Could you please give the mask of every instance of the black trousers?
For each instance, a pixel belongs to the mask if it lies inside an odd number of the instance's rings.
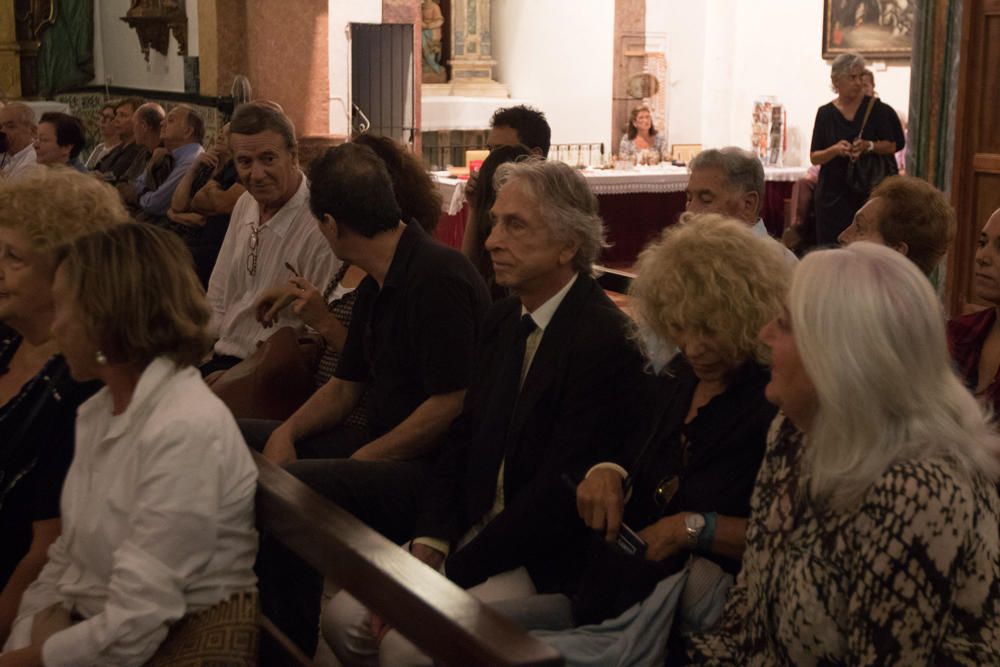
[[[294,476],[392,541],[400,544],[412,538],[423,490],[428,481],[432,466],[424,461],[396,462],[357,461],[345,458],[368,440],[349,429],[341,429],[297,443],[296,449],[300,459],[285,468]],[[263,613],[309,657],[315,655],[323,585],[323,576],[286,547],[267,535],[262,535],[256,567]],[[261,451],[270,433],[280,422],[241,419],[239,423],[249,445]]]

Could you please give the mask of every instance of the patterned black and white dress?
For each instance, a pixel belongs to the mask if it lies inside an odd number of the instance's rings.
[[[803,436],[780,414],[773,426],[753,497],[742,570],[731,592],[720,624],[709,634],[693,637],[688,657],[695,664],[734,665],[1000,665],[1000,500],[993,485],[985,478],[970,479],[944,458],[896,463],[868,491],[859,507],[840,513],[819,510],[799,487]]]

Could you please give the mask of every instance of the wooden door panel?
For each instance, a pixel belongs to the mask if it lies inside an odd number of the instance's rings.
[[[974,300],[972,281],[976,246],[981,229],[992,212],[1000,207],[1000,84],[1000,0],[966,0],[961,45],[959,90],[957,104],[952,193],[952,202],[956,211],[958,224],[948,263],[948,310],[953,314],[961,312],[964,304]]]
[[[987,14],[982,33],[984,42],[982,48],[980,76],[975,85],[980,95],[977,152],[1000,154],[1000,86],[997,78],[998,70],[996,63],[1000,63],[1000,6],[995,14]]]
[[[974,195],[972,200],[974,203],[973,220],[980,221],[979,226],[975,231],[978,238],[979,230],[993,212],[1000,207],[1000,170],[994,173],[983,172],[976,173],[974,177]]]

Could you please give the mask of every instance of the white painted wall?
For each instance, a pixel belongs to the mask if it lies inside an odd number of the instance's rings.
[[[808,164],[808,155],[816,109],[835,97],[829,86],[829,62],[822,59],[822,1],[810,0],[647,0],[647,31],[668,34],[668,59],[670,106],[669,131],[670,143],[701,143],[706,146],[738,145],[749,148],[752,101],[761,96],[772,95],[787,106],[789,128],[786,165]],[[910,65],[870,63],[875,72],[876,88],[884,102],[905,113],[908,105]]]
[[[351,95],[351,45],[348,29],[350,23],[382,23],[382,0],[329,0],[328,10],[329,30],[329,47],[328,51],[330,84],[330,134],[350,135]]]
[[[149,63],[143,58],[136,33],[121,19],[130,7],[130,0],[97,0],[94,5],[95,39],[95,77],[92,84],[177,92],[184,92],[184,72],[183,57],[177,54],[177,42],[171,34],[167,56],[151,49]],[[187,0],[188,34],[188,55],[197,56],[199,51],[197,5],[196,0]]]
[[[686,0],[647,0],[646,18],[647,32],[651,35],[666,34],[668,122],[667,137],[670,143],[699,143],[691,138],[702,136],[703,119],[701,113],[692,113],[692,109],[702,109],[705,86],[703,77],[699,75],[704,66],[706,15],[704,2]]]
[[[494,57],[498,62],[494,78],[508,86],[511,97],[527,100],[545,113],[551,127],[553,143],[604,143],[611,147],[610,131],[612,103],[614,0],[492,0],[492,25]]]

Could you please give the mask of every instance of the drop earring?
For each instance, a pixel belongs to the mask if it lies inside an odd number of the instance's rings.
[[[97,350],[95,354],[95,359],[98,364],[105,365],[109,362],[106,356],[101,350]]]

